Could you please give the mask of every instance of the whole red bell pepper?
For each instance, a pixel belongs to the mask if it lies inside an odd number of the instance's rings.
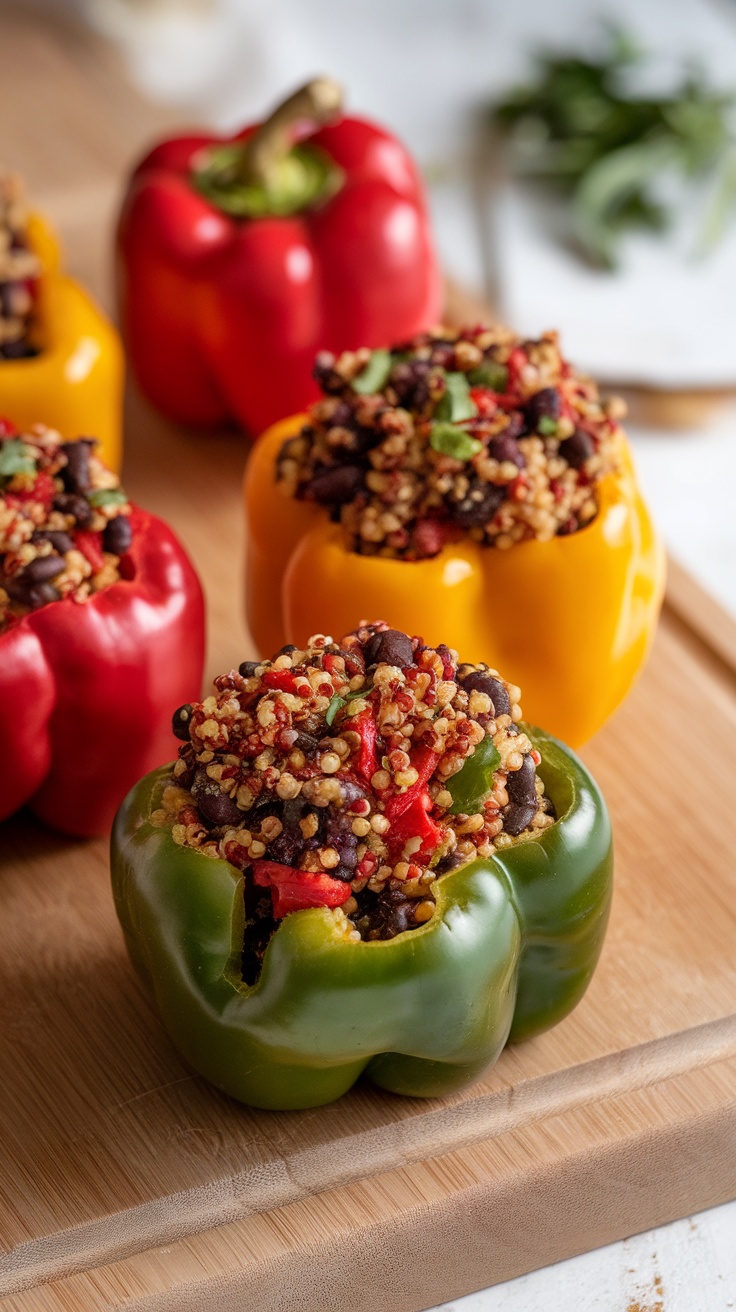
[[[301,409],[318,396],[312,373],[316,352],[379,346],[406,338],[437,321],[441,306],[441,284],[421,182],[411,157],[395,138],[366,121],[341,116],[339,87],[320,78],[295,93],[266,122],[226,139],[201,134],[167,141],[154,148],[135,169],[122,210],[118,234],[120,314],[130,362],[142,391],[165,415],[188,424],[212,424],[234,418],[255,436],[276,419]]]
[[[26,803],[39,818],[63,832],[83,836],[108,832],[120,801],[141,773],[165,762],[175,754],[169,707],[200,696],[204,651],[204,606],[200,582],[180,543],[166,524],[134,506],[131,515],[134,540],[121,561],[122,578],[80,604],[66,597],[30,612],[0,635],[0,821]]]

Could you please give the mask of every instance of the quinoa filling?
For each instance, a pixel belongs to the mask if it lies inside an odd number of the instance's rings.
[[[16,174],[0,174],[0,360],[25,358],[39,354],[32,338],[35,284],[41,273],[40,261],[29,247],[26,234],[27,214],[23,199],[22,185]]]
[[[443,645],[433,648],[383,623],[366,624],[337,643],[324,634],[311,637],[303,650],[288,645],[270,661],[248,662],[214,681],[214,695],[176,711],[172,727],[183,745],[151,817],[153,824],[171,827],[173,842],[228,861],[245,872],[246,929],[242,978],[254,983],[270,936],[285,913],[311,906],[330,906],[351,940],[383,940],[427,923],[435,912],[438,878],[453,868],[534,835],[554,822],[553,808],[535,771],[541,758],[521,726],[520,691],[488,667],[459,664],[457,654]]]
[[[479,327],[457,330],[441,327],[390,350],[319,353],[314,371],[325,397],[313,405],[303,429],[283,444],[276,472],[285,494],[323,504],[343,527],[352,549],[357,553],[412,560],[436,555],[445,544],[464,536],[502,550],[526,539],[546,540],[583,529],[598,513],[597,484],[615,465],[619,421],[626,409],[617,397],[603,405],[594,382],[577,374],[561,355],[556,332],[547,332],[537,341],[521,340],[508,329]]]
[[[19,433],[6,421],[0,420],[0,632],[47,603],[67,598],[79,603],[131,573],[122,559],[132,544],[131,508],[117,477],[93,454],[97,442],[89,437],[65,442],[57,431],[38,424],[28,433]]]

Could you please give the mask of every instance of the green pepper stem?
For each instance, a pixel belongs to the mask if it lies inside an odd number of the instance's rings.
[[[294,125],[305,121],[315,130],[335,120],[341,114],[343,99],[342,89],[336,81],[327,77],[318,77],[307,82],[278,106],[246,142],[236,168],[237,179],[244,184],[261,186],[268,192],[276,185],[280,163],[292,148]]]

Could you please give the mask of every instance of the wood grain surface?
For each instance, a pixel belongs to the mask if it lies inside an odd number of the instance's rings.
[[[447,1101],[404,1100],[360,1085],[332,1108],[289,1114],[248,1111],[188,1072],[170,1044],[127,962],[111,902],[106,843],[64,840],[19,815],[0,830],[0,1306],[18,1312],[84,1308],[262,1310],[380,1309],[409,1312],[736,1195],[736,871],[733,853],[734,770],[730,745],[736,732],[736,627],[677,570],[651,662],[626,705],[583,754],[600,781],[612,811],[617,846],[615,903],[603,959],[587,997],[571,1018],[545,1036],[505,1051],[495,1069],[466,1093]],[[9,73],[0,83],[0,114],[23,107],[7,158],[31,176],[67,240],[71,265],[104,294],[103,265],[122,168],[163,120],[126,89],[114,61],[99,43],[5,6],[0,14],[0,38]],[[247,447],[236,433],[189,434],[161,421],[131,391],[126,419],[125,485],[130,494],[174,524],[202,572],[209,600],[208,678],[253,653],[242,619],[242,530],[240,484]],[[41,102],[25,97],[17,67],[30,47],[47,81]],[[93,221],[86,201],[109,196]],[[58,152],[49,149],[46,134],[61,130]]]

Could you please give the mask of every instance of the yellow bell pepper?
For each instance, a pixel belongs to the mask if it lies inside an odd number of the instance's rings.
[[[260,438],[249,459],[244,488],[247,523],[246,605],[251,634],[262,657],[270,656],[288,641],[301,645],[316,631],[339,635],[354,629],[362,619],[381,619],[434,645],[446,641],[464,660],[500,669],[524,689],[524,716],[577,748],[595,733],[625,697],[650,648],[663,595],[665,576],[664,551],[637,486],[629,445],[621,436],[616,471],[604,477],[598,487],[599,510],[594,520],[580,531],[545,542],[526,540],[504,550],[483,546],[469,539],[446,546],[436,557],[417,561],[361,556],[347,549],[340,524],[331,523],[323,506],[285,497],[276,481],[276,460],[284,440],[298,432],[307,417],[299,415],[274,425]]]
[[[35,213],[28,218],[28,245],[38,255],[43,271],[39,280],[34,337],[40,347],[39,355],[15,360],[0,360],[0,413],[22,430],[40,421],[70,437],[93,435],[99,439],[101,459],[115,471],[119,471],[122,455],[121,435],[122,417],[123,357],[119,336],[111,323],[79,284],[61,272],[59,246],[48,224]]]

